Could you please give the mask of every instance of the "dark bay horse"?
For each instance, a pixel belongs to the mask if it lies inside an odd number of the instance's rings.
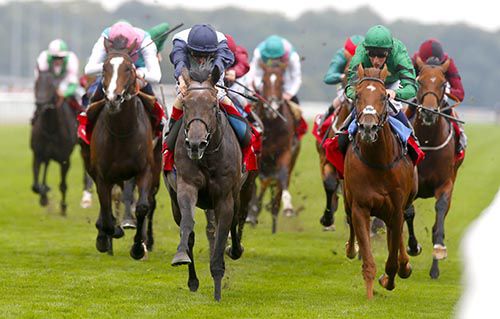
[[[166,183],[171,199],[173,216],[180,229],[180,242],[172,262],[173,266],[189,264],[188,285],[191,291],[196,291],[200,283],[196,275],[193,252],[195,240],[194,225],[195,206],[207,210],[212,210],[215,216],[215,240],[210,259],[210,269],[214,282],[214,297],[218,302],[221,297],[221,283],[225,272],[224,251],[230,229],[232,244],[226,251],[232,259],[238,259],[244,251],[240,243],[241,234],[239,225],[244,224],[245,217],[239,217],[240,197],[240,188],[246,177],[242,172],[242,154],[237,138],[228,121],[218,106],[217,91],[214,86],[219,77],[218,68],[212,68],[209,63],[197,67],[193,66],[189,72],[184,68],[182,75],[188,87],[183,103],[184,113],[180,133],[177,138],[174,156],[176,169],[166,174]]]
[[[358,81],[355,88],[356,92],[355,104],[358,132],[347,150],[345,161],[344,184],[345,208],[350,229],[350,235],[346,247],[346,254],[348,258],[356,257],[355,236],[359,244],[360,254],[363,261],[362,271],[368,299],[373,298],[373,283],[376,273],[376,265],[371,251],[370,236],[370,216],[375,216],[383,220],[387,227],[387,238],[389,254],[385,267],[385,273],[380,277],[379,282],[384,288],[391,290],[395,288],[394,280],[396,273],[402,278],[408,278],[411,274],[411,268],[408,255],[405,249],[403,241],[403,212],[410,206],[417,191],[417,175],[410,158],[404,150],[399,138],[394,135],[388,122],[389,112],[388,100],[384,83],[387,73],[387,68],[382,69],[372,68],[364,69],[361,64],[358,69]]]
[[[66,101],[58,98],[57,91],[58,83],[50,71],[40,71],[35,86],[35,101],[37,109],[35,115],[32,128],[30,145],[34,155],[33,164],[33,169],[34,181],[32,187],[32,191],[40,195],[40,204],[45,207],[48,203],[48,199],[47,194],[50,189],[46,184],[47,171],[50,160],[54,160],[60,164],[61,180],[59,187],[62,195],[60,206],[62,216],[66,215],[67,204],[66,201],[66,193],[67,189],[66,176],[70,166],[70,157],[77,140],[77,123],[75,111],[70,107]],[[43,164],[43,175],[41,184],[39,180],[40,169]]]
[[[103,65],[103,84],[104,100],[93,102],[87,112],[89,120],[95,122],[89,146],[83,143],[82,148],[82,153],[87,171],[92,177],[96,185],[100,206],[99,216],[96,225],[98,232],[96,243],[98,251],[112,253],[112,238],[121,238],[124,234],[122,228],[118,226],[112,211],[112,189],[114,185],[120,185],[131,178],[135,178],[139,196],[136,206],[137,229],[130,255],[135,259],[140,259],[146,256],[148,250],[152,250],[153,242],[152,222],[156,203],[155,196],[159,188],[159,181],[161,170],[161,144],[154,139],[151,121],[141,100],[136,82],[135,68],[129,55],[135,46],[132,44],[128,49],[124,44],[127,40],[119,38],[112,42],[105,40],[105,44],[108,54]]]
[[[422,145],[421,149],[426,152],[426,157],[418,166],[418,178],[419,184],[417,198],[425,198],[434,197],[436,201],[435,206],[436,216],[432,231],[433,253],[433,261],[430,271],[431,278],[435,279],[439,277],[438,261],[447,257],[447,251],[444,241],[444,220],[450,208],[453,189],[458,169],[464,159],[456,161],[455,152],[457,140],[450,120],[420,108],[416,114],[413,122],[415,133]],[[427,65],[419,57],[416,62],[419,69],[419,89],[417,95],[418,103],[429,109],[440,111],[445,107],[444,102],[445,89],[447,82],[445,75],[450,62],[446,61],[441,65]],[[413,230],[414,206],[412,205],[406,216],[410,232],[408,252],[412,255],[418,254],[421,249],[415,237]]]
[[[341,184],[341,180],[334,166],[327,160],[325,150],[320,142],[316,141],[316,149],[319,155],[320,165],[320,172],[326,197],[326,206],[322,216],[320,219],[320,223],[325,227],[325,230],[331,229],[335,229],[334,221],[335,221],[334,215],[337,210],[339,198],[338,191]],[[331,124],[327,130],[322,142],[323,142],[328,138],[333,138],[335,134],[339,131],[352,109],[352,104],[346,99],[344,99],[338,108],[334,112],[334,117]],[[352,57],[349,54],[343,74],[347,74],[350,61]],[[345,76],[342,82],[342,86],[345,90],[347,83],[347,76]]]
[[[261,209],[263,197],[267,188],[271,186],[272,233],[276,233],[278,214],[283,203],[283,211],[286,216],[293,216],[295,213],[292,203],[292,197],[288,189],[292,172],[300,150],[300,142],[295,133],[296,125],[294,116],[290,107],[282,97],[283,87],[283,78],[286,68],[286,64],[280,63],[269,65],[262,63],[260,67],[264,70],[262,95],[272,105],[266,108],[262,102],[257,102],[255,111],[262,121],[264,128],[259,174],[260,180],[260,188],[256,205],[253,205],[254,209],[250,212],[255,220]],[[285,120],[277,116],[276,112],[282,113]],[[273,108],[275,112],[269,109],[269,107]]]

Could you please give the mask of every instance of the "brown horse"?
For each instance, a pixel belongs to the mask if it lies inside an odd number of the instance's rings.
[[[65,100],[59,99],[56,92],[58,85],[57,81],[50,71],[39,72],[35,87],[35,101],[37,109],[35,115],[32,128],[30,145],[34,155],[33,164],[33,169],[34,181],[32,187],[32,191],[40,195],[40,204],[45,207],[48,203],[48,199],[47,194],[50,189],[46,183],[47,169],[51,159],[59,163],[61,167],[61,182],[59,186],[62,196],[60,205],[61,209],[61,214],[65,217],[67,208],[66,197],[67,185],[66,180],[66,176],[70,166],[70,156],[77,141],[77,124],[75,111],[71,108]],[[44,164],[42,183],[39,183],[40,166]]]
[[[130,255],[135,259],[142,259],[153,246],[152,221],[156,203],[155,196],[158,190],[161,167],[161,143],[157,143],[153,138],[151,121],[138,93],[136,82],[135,68],[129,55],[133,49],[134,45],[128,48],[123,44],[127,39],[117,39],[112,43],[105,39],[105,44],[108,54],[103,65],[103,84],[104,99],[93,103],[87,112],[89,120],[95,123],[90,142],[90,147],[83,143],[82,152],[87,170],[95,182],[100,204],[100,211],[96,226],[98,230],[96,245],[98,251],[112,253],[112,238],[120,238],[124,233],[121,227],[117,225],[112,210],[112,189],[115,184],[120,184],[134,177],[138,188],[139,196],[136,206],[137,229]]]
[[[398,137],[394,135],[388,122],[389,107],[384,82],[388,72],[385,66],[383,70],[372,68],[364,69],[361,64],[358,69],[358,81],[355,88],[356,92],[355,104],[356,116],[359,131],[347,151],[345,160],[344,187],[345,208],[350,229],[350,235],[346,247],[346,254],[348,258],[354,258],[356,254],[354,236],[356,236],[363,262],[362,271],[365,282],[368,300],[373,297],[373,283],[376,273],[376,265],[371,251],[370,238],[370,216],[375,216],[383,220],[387,227],[387,237],[389,254],[385,267],[385,274],[380,277],[379,282],[385,289],[392,290],[395,286],[394,280],[396,273],[402,278],[408,278],[411,273],[409,258],[403,243],[403,211],[410,206],[417,191],[417,176],[411,160],[405,151]]]
[[[244,224],[245,216],[239,217],[240,197],[240,190],[246,176],[242,172],[242,153],[236,135],[218,105],[216,83],[219,78],[218,68],[212,68],[210,62],[199,66],[192,66],[191,70],[184,69],[182,75],[188,87],[183,103],[183,116],[180,133],[177,138],[174,156],[176,169],[167,173],[165,182],[170,195],[173,216],[180,229],[180,243],[171,264],[175,266],[188,264],[189,275],[188,286],[192,292],[199,288],[199,281],[196,275],[193,252],[195,240],[194,225],[195,206],[207,210],[207,217],[212,212],[216,223],[215,240],[210,259],[210,269],[214,284],[214,297],[218,302],[221,297],[221,283],[225,272],[224,251],[230,229],[232,244],[225,252],[233,259],[238,259],[244,251],[240,243],[241,234],[238,225]]]
[[[439,277],[438,261],[447,257],[447,251],[444,241],[444,220],[450,208],[453,189],[458,170],[463,160],[455,161],[455,151],[457,142],[451,122],[447,119],[422,108],[418,110],[413,122],[415,133],[422,145],[421,149],[426,151],[426,157],[418,166],[418,178],[419,184],[417,198],[424,198],[435,197],[436,201],[435,205],[436,217],[432,231],[433,253],[433,261],[430,271],[431,278],[435,279]],[[416,62],[419,69],[419,89],[417,95],[418,103],[429,109],[441,112],[444,105],[444,98],[447,82],[445,74],[450,63],[449,59],[441,65],[427,65],[419,57]],[[413,204],[410,210],[406,211],[409,231],[408,252],[412,255],[418,254],[421,249],[415,237],[413,229],[413,220],[415,213]]]
[[[341,180],[334,166],[327,160],[325,150],[320,142],[316,141],[316,149],[319,155],[320,167],[320,173],[322,178],[324,190],[326,195],[326,207],[319,223],[325,227],[325,230],[331,229],[335,229],[334,221],[335,221],[334,215],[338,208],[338,202],[339,200],[338,191],[341,184]],[[350,113],[353,105],[345,98],[338,108],[334,110],[334,115],[333,122],[327,130],[323,141],[329,138],[333,138],[335,134],[339,131],[343,123]],[[344,74],[347,74],[349,64],[352,56],[348,55],[347,58],[347,62],[344,70]],[[342,81],[342,87],[345,88],[347,84],[347,76],[345,76]]]
[[[263,80],[263,97],[271,104],[267,108],[261,101],[256,104],[256,112],[262,121],[264,127],[259,175],[260,179],[260,189],[258,197],[250,212],[255,221],[261,209],[263,197],[267,188],[271,186],[272,233],[276,233],[278,215],[282,203],[284,207],[283,211],[286,216],[291,216],[295,214],[292,202],[292,197],[288,189],[292,172],[300,150],[300,142],[295,133],[296,126],[295,119],[289,104],[282,99],[283,85],[283,76],[287,64],[279,63],[269,65],[261,63],[261,67],[264,71]],[[278,117],[276,112],[281,113],[284,118]]]

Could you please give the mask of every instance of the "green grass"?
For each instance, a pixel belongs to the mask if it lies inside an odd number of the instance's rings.
[[[433,200],[417,201],[416,232],[424,250],[421,256],[412,258],[413,274],[408,280],[397,279],[395,291],[388,292],[376,284],[374,301],[366,301],[360,261],[345,258],[344,247],[347,235],[342,204],[337,216],[337,231],[323,233],[318,221],[324,207],[324,196],[319,175],[318,160],[311,135],[306,137],[291,188],[295,205],[305,207],[298,217],[290,219],[280,216],[277,235],[271,235],[271,221],[269,213],[263,211],[260,224],[254,229],[246,227],[244,237],[245,254],[239,261],[226,260],[226,274],[223,281],[222,302],[216,303],[212,297],[213,285],[208,266],[208,247],[204,232],[204,213],[197,212],[195,256],[200,286],[197,293],[190,293],[187,286],[187,267],[174,268],[169,265],[178,244],[179,232],[171,216],[169,200],[163,184],[158,197],[159,202],[155,223],[156,244],[147,261],[134,261],[129,255],[133,231],[127,231],[126,236],[115,242],[115,257],[99,254],[95,248],[96,230],[94,224],[99,210],[96,197],[92,209],[84,210],[79,207],[81,191],[82,168],[78,149],[74,152],[69,177],[68,218],[59,216],[58,167],[52,163],[49,175],[51,205],[47,208],[38,206],[38,197],[31,192],[31,153],[28,146],[29,131],[27,126],[1,126],[0,131],[1,162],[0,199],[0,317],[20,318],[129,318],[133,317],[192,318],[451,318],[461,292],[461,260],[459,250],[460,239],[467,225],[486,207],[497,191],[500,180],[500,152],[495,145],[500,138],[500,126],[471,126],[467,128],[470,146],[456,184],[452,208],[446,220],[446,239],[448,259],[440,263],[441,277],[437,280],[430,280],[428,273],[431,263],[431,230],[434,218]],[[377,265],[377,277],[382,274],[387,253],[385,239],[380,237],[372,242]]]

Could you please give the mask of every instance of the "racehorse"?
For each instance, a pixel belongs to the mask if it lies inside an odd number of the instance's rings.
[[[331,122],[328,120],[329,125],[324,135],[318,134],[323,139],[320,141],[316,140],[316,149],[319,155],[320,165],[320,172],[322,179],[326,197],[326,207],[320,220],[320,223],[327,229],[335,227],[334,222],[334,215],[338,207],[338,201],[339,199],[338,192],[341,182],[339,175],[334,166],[327,160],[325,150],[323,147],[323,143],[326,139],[333,138],[335,134],[339,131],[343,123],[350,113],[353,105],[346,99],[344,99],[338,108],[333,113]],[[347,74],[349,64],[352,57],[349,55],[343,74]],[[343,78],[342,85],[344,89],[347,84],[347,76]],[[326,117],[322,122],[327,121]],[[342,94],[344,94],[344,90],[342,90]],[[321,130],[321,127],[317,129]]]
[[[211,62],[191,67],[191,71],[184,69],[182,75],[187,85],[187,95],[184,96],[183,107],[184,112],[180,132],[177,137],[174,155],[176,171],[167,172],[165,182],[171,198],[173,216],[180,229],[180,243],[171,264],[175,266],[188,264],[189,273],[188,286],[191,291],[197,291],[199,284],[195,269],[193,247],[195,242],[194,223],[195,206],[208,210],[207,217],[213,211],[216,226],[214,247],[210,259],[210,269],[214,282],[214,297],[218,302],[221,297],[221,283],[225,272],[224,251],[230,229],[232,244],[225,252],[233,259],[238,259],[244,251],[240,241],[241,235],[239,225],[243,224],[246,216],[239,218],[240,192],[245,176],[242,172],[242,154],[237,138],[226,117],[219,108],[215,84],[220,75],[216,66],[212,72]]]
[[[287,65],[280,62],[269,65],[262,63],[260,68],[264,69],[262,95],[270,104],[266,107],[262,101],[256,103],[255,109],[263,124],[264,128],[259,174],[260,182],[260,189],[256,204],[250,213],[255,220],[261,209],[263,197],[267,188],[271,186],[272,233],[276,233],[278,216],[281,204],[283,204],[283,211],[286,216],[293,216],[295,212],[292,203],[292,197],[288,189],[292,172],[300,150],[300,139],[295,135],[296,127],[295,119],[290,106],[282,97],[283,87],[283,78]],[[282,117],[278,117],[276,113],[281,113]]]
[[[418,178],[419,184],[417,198],[424,198],[435,197],[436,201],[435,205],[436,217],[432,231],[433,253],[433,261],[430,271],[431,278],[435,279],[439,277],[438,261],[447,257],[447,251],[444,241],[444,220],[450,208],[453,189],[458,170],[464,159],[455,159],[455,151],[457,143],[456,136],[451,120],[426,110],[425,108],[440,112],[446,108],[444,99],[447,82],[445,74],[450,63],[449,59],[440,65],[425,64],[419,57],[417,60],[419,89],[417,95],[418,103],[425,106],[417,111],[413,122],[415,133],[422,145],[421,149],[426,151],[426,157],[418,166]],[[414,206],[411,204],[411,209],[407,211],[407,220],[409,231],[408,252],[412,255],[420,254],[421,248],[414,234],[413,225],[413,219],[415,215]]]
[[[60,206],[62,215],[65,216],[67,208],[66,197],[67,185],[66,180],[66,176],[70,166],[70,156],[77,141],[77,125],[76,114],[64,99],[58,98],[57,91],[58,84],[51,71],[39,71],[39,75],[36,81],[34,90],[35,94],[36,111],[33,121],[30,144],[34,155],[33,166],[34,181],[32,187],[32,191],[40,195],[40,204],[45,207],[48,203],[48,199],[47,194],[50,189],[46,184],[47,170],[51,159],[59,163],[61,168],[61,181],[59,186],[62,196]],[[42,182],[39,184],[39,174],[43,163],[43,173]]]
[[[362,271],[368,299],[373,299],[373,283],[376,272],[376,265],[371,251],[370,236],[370,216],[376,216],[385,222],[387,229],[387,237],[389,254],[385,266],[385,273],[380,277],[379,282],[384,288],[391,290],[395,288],[394,280],[396,273],[402,278],[408,278],[411,274],[411,267],[408,256],[403,243],[403,211],[410,206],[417,191],[417,176],[411,160],[398,137],[394,135],[388,122],[389,110],[387,94],[385,88],[384,81],[387,76],[387,69],[370,68],[364,69],[361,64],[358,69],[358,81],[355,88],[356,92],[355,104],[356,116],[355,120],[358,126],[358,132],[347,150],[345,161],[344,182],[344,195],[345,209],[350,230],[350,235],[346,247],[346,254],[348,258],[354,258],[356,254],[354,239],[356,237],[363,262]]]
[[[142,102],[136,80],[135,68],[130,55],[135,47],[135,43],[126,48],[127,39],[119,37],[112,42],[105,39],[105,46],[108,53],[103,66],[103,85],[104,98],[91,104],[87,112],[88,118],[94,125],[90,141],[90,147],[82,142],[82,153],[87,171],[92,177],[96,185],[100,206],[99,216],[96,225],[98,232],[96,243],[98,251],[112,253],[112,238],[121,238],[124,233],[121,227],[117,225],[112,210],[111,190],[115,184],[120,184],[134,177],[138,188],[139,196],[136,206],[137,229],[130,255],[135,259],[141,259],[152,249],[153,243],[152,221],[156,203],[155,196],[159,188],[159,181],[161,170],[161,143],[154,139],[151,121]]]

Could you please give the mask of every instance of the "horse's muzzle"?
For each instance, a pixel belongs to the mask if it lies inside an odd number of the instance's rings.
[[[371,143],[375,142],[378,138],[378,132],[380,128],[377,124],[373,123],[360,123],[359,126],[359,130],[361,138],[364,142]]]
[[[208,141],[204,139],[199,141],[190,141],[190,140],[186,138],[185,141],[188,157],[192,160],[201,160],[208,145]]]

